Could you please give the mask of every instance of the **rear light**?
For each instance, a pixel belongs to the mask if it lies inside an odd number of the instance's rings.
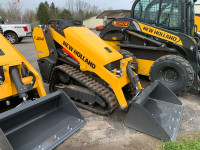
[[[23,31],[28,31],[28,27],[26,26],[21,27],[25,30]]]

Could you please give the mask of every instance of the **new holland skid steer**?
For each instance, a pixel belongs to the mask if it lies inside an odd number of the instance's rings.
[[[95,34],[87,28],[82,26],[80,22],[71,20],[67,21],[61,20],[50,20],[46,27],[42,27],[34,28],[33,37],[37,53],[39,58],[38,63],[44,82],[49,83],[49,88],[51,92],[61,89],[67,93],[77,106],[101,115],[108,115],[114,111],[119,105],[121,109],[129,109],[128,113],[124,121],[125,125],[129,127],[158,138],[164,141],[169,140],[175,140],[179,130],[183,111],[183,107],[179,99],[166,87],[162,83],[155,81],[152,86],[144,90],[142,88],[137,75],[135,71],[133,57],[131,53],[125,50],[117,51],[107,44]]]
[[[100,34],[100,37],[118,50],[120,49],[124,49],[134,54],[137,59],[138,65],[138,74],[148,76],[152,82],[158,80],[168,87],[176,93],[181,93],[188,90],[192,85],[199,90],[200,88],[199,78],[200,72],[200,53],[199,38],[200,36],[197,32],[197,27],[194,23],[194,4],[195,0],[136,0],[133,4],[130,18],[121,18],[113,20],[105,26]]]
[[[52,149],[58,145],[83,126],[85,123],[84,119],[70,99],[63,91],[58,91],[46,96],[45,90],[43,86],[42,81],[39,75],[36,71],[20,53],[7,41],[1,33],[0,36],[0,150],[38,150],[43,150]]]

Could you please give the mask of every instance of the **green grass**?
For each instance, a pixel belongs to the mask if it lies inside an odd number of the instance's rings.
[[[183,139],[178,142],[167,142],[163,144],[159,150],[200,150],[200,138],[192,140],[187,140]]]

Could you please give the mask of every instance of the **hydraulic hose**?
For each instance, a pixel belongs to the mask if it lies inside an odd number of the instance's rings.
[[[26,85],[23,84],[20,76],[19,73],[17,66],[14,66],[10,68],[10,74],[13,81],[17,90],[18,94],[20,98],[23,98],[23,100],[26,100],[28,96],[27,93]]]

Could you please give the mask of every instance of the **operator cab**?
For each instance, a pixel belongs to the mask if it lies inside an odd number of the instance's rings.
[[[185,0],[185,4],[182,0],[136,0],[133,5],[132,8],[132,12],[131,17],[139,21],[152,25],[170,30],[171,30],[184,33],[188,35],[192,35],[193,34],[194,26],[194,19],[195,15],[194,10],[194,2],[196,2],[196,0]]]

